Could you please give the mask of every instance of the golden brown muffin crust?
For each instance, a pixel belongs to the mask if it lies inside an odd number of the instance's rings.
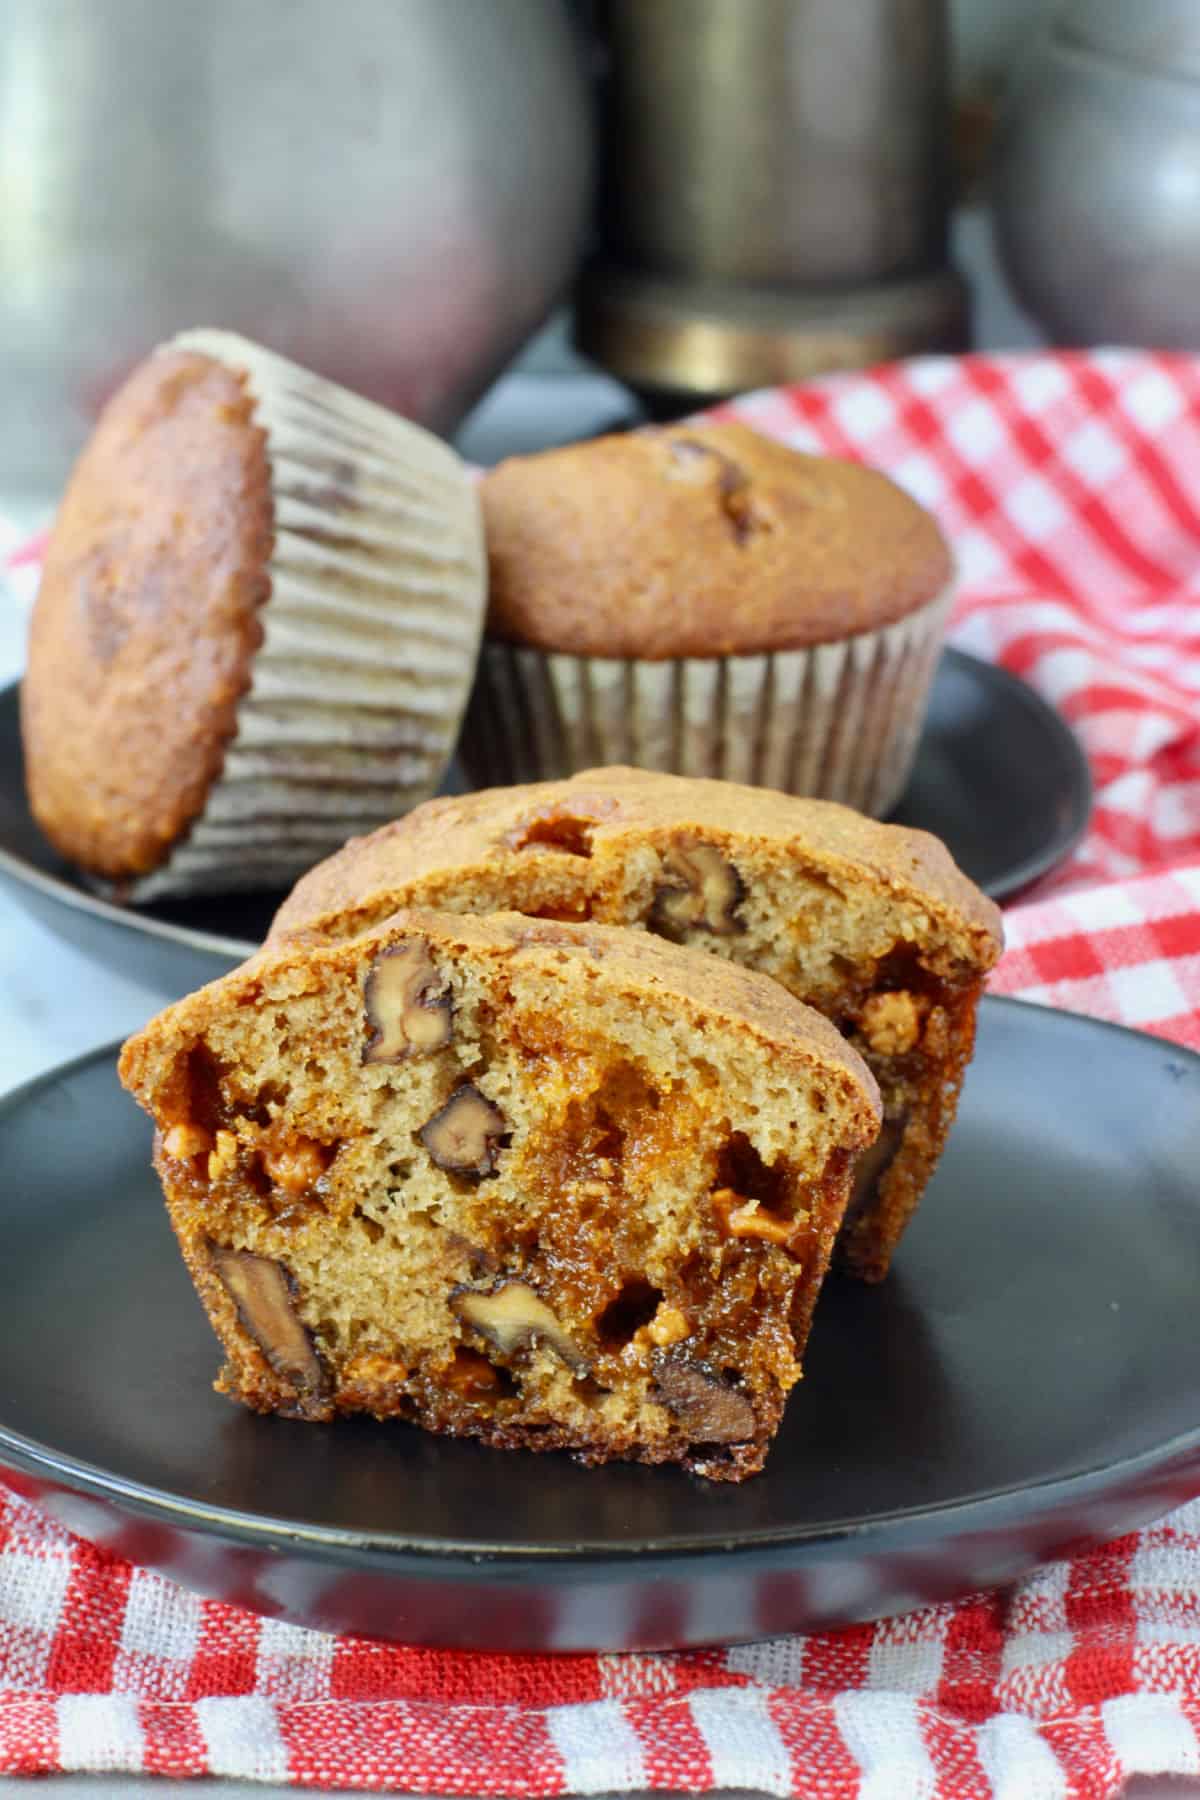
[[[490,790],[427,802],[406,817],[350,844],[302,878],[273,920],[270,939],[302,931],[340,935],[358,914],[366,924],[400,905],[430,904],[470,871],[506,858],[517,869],[523,851],[539,839],[553,847],[556,819],[582,821],[588,838],[581,872],[638,839],[668,840],[691,826],[711,838],[727,837],[732,846],[752,838],[788,857],[797,853],[832,874],[883,882],[896,893],[941,915],[950,928],[970,939],[986,967],[994,961],[1002,939],[999,909],[959,870],[942,842],[926,832],[878,822],[840,805],[722,781],[693,779],[616,766],[582,772],[569,780]]]
[[[347,943],[324,945],[301,940],[268,942],[243,964],[165,1010],[124,1044],[118,1069],[123,1084],[147,1106],[180,1044],[199,1035],[233,995],[237,1004],[251,1004],[266,982],[294,976],[298,993],[315,984],[326,966],[353,971],[373,941],[405,930],[420,934],[432,947],[455,946],[487,958],[517,964],[524,955],[540,958],[548,947],[559,952],[565,963],[577,964],[583,959],[605,963],[611,981],[620,985],[632,1003],[649,990],[672,993],[697,1027],[707,1015],[772,1045],[780,1057],[797,1070],[820,1062],[842,1070],[847,1091],[857,1093],[864,1120],[863,1143],[870,1142],[880,1118],[877,1084],[859,1055],[819,1013],[804,1005],[765,974],[699,955],[681,946],[615,926],[537,920],[515,912],[484,915],[457,915],[403,907],[364,936]],[[578,984],[586,1000],[586,978]]]
[[[876,629],[900,619],[940,594],[954,573],[951,554],[932,516],[884,475],[855,463],[802,454],[736,423],[660,426],[502,462],[481,485],[489,556],[490,592],[489,632],[497,638],[560,653],[620,658],[711,657],[801,648]]]
[[[237,703],[248,687],[250,662],[262,638],[257,611],[268,596],[273,515],[265,441],[239,375],[203,354],[158,352],[140,365],[107,406],[69,481],[52,534],[31,627],[28,668],[22,691],[22,728],[32,811],[48,837],[70,858],[115,881],[156,868],[201,811],[235,728]]]

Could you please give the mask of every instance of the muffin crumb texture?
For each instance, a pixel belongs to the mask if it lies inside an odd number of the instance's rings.
[[[301,880],[276,917],[271,939],[341,940],[373,927],[399,906],[431,906],[458,913],[511,908],[546,919],[591,920],[654,935],[772,977],[798,999],[823,1013],[863,1055],[879,1084],[887,1115],[880,1139],[861,1161],[837,1259],[865,1279],[881,1279],[942,1153],[972,1052],[978,1000],[1003,943],[1000,911],[957,868],[943,844],[927,833],[875,822],[841,806],[731,784],[606,767],[567,780],[435,801],[370,837],[356,841]]]
[[[587,1461],[679,1462],[712,1479],[739,1480],[760,1468],[793,1382],[858,1155],[879,1129],[878,1097],[864,1066],[824,1023],[768,981],[639,934],[504,915],[481,920],[407,911],[348,942],[267,949],[241,969],[170,1009],[124,1048],[121,1077],[157,1119],[156,1162],[182,1252],[228,1358],[218,1385],[254,1409],[318,1420],[360,1411],[510,1448],[571,1449]]]

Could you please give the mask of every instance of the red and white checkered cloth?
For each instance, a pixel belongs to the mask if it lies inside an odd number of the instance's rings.
[[[1133,1773],[1200,1773],[1200,1502],[1101,1550],[1055,1565],[1012,1590],[849,1630],[688,1655],[467,1656],[319,1636],[207,1602],[71,1537],[15,1496],[0,1502],[0,1772],[66,1769],[231,1775],[308,1784],[453,1794],[527,1795],[737,1788],[831,1800],[918,1795],[924,1800],[1109,1800]],[[1125,1022],[1200,1049],[1200,358],[1116,352],[928,359],[744,399],[729,410],[795,443],[862,457],[888,470],[939,514],[959,551],[964,582],[955,641],[1016,670],[1063,709],[1087,747],[1098,792],[1094,820],[1080,852],[1007,917],[1009,948],[993,983],[999,990]]]

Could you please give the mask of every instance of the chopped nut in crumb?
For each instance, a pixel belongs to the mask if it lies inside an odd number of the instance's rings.
[[[664,880],[656,892],[649,917],[651,928],[680,941],[691,929],[703,929],[717,935],[732,935],[744,929],[737,913],[746,892],[739,873],[713,845],[682,835],[667,848],[662,861]]]
[[[508,1129],[504,1115],[472,1083],[465,1083],[454,1091],[446,1102],[419,1130],[417,1135],[438,1168],[480,1178],[495,1171],[501,1143]]]
[[[238,1319],[263,1353],[272,1369],[296,1391],[323,1394],[328,1388],[327,1372],[307,1329],[299,1317],[291,1274],[281,1263],[258,1254],[209,1242],[202,1250],[237,1311]]]
[[[695,1362],[676,1351],[665,1351],[654,1357],[656,1386],[653,1397],[678,1419],[694,1441],[719,1443],[733,1442],[750,1437],[755,1429],[754,1410],[747,1395],[704,1364]]]
[[[523,1281],[508,1279],[489,1292],[460,1287],[452,1293],[449,1304],[456,1318],[490,1342],[505,1355],[522,1348],[545,1345],[577,1374],[587,1374],[589,1365],[587,1359],[545,1301]]]
[[[371,966],[363,994],[368,1035],[362,1058],[364,1064],[398,1062],[414,1055],[436,1051],[451,1043],[453,1032],[453,1008],[448,982],[435,965],[426,945],[418,939],[403,941],[380,953]]]

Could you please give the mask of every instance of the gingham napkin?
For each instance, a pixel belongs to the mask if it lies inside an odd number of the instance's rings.
[[[1200,1773],[1200,1502],[1101,1550],[1056,1564],[1012,1590],[849,1630],[688,1655],[476,1656],[398,1648],[312,1634],[199,1599],[61,1531],[15,1495],[0,1502],[0,1771],[91,1770],[227,1775],[367,1789],[526,1796],[610,1791],[746,1789],[831,1800],[908,1795],[945,1800],[1109,1800],[1133,1774]],[[860,456],[885,468],[939,513],[959,552],[965,586],[953,634],[960,645],[1007,663],[1063,709],[1087,746],[1098,793],[1093,825],[1077,856],[1007,916],[1009,946],[994,988],[1116,1020],[1200,1047],[1200,359],[1113,352],[923,360],[748,398],[727,409],[797,444]]]

